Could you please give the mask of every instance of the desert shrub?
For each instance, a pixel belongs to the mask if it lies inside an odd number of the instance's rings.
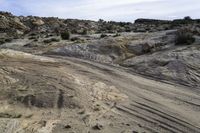
[[[121,36],[119,33],[117,33],[112,37],[116,37]]]
[[[84,29],[81,34],[83,35],[87,35],[88,33],[87,29]]]
[[[80,40],[80,38],[78,37],[74,37],[69,40],[74,41]]]
[[[164,30],[170,30],[170,28],[168,27],[164,27]]]
[[[5,40],[4,39],[0,39],[0,45],[4,44],[5,42]]]
[[[51,38],[51,41],[54,42],[59,42],[61,40],[58,38]]]
[[[70,32],[68,31],[64,32],[61,33],[61,38],[64,40],[69,40],[70,38]]]
[[[189,45],[193,43],[194,43],[195,39],[193,36],[193,33],[188,29],[179,29],[176,33],[175,40],[175,44],[178,45]]]
[[[30,33],[32,34],[29,34],[29,36],[36,36],[38,34],[34,33]]]
[[[105,34],[101,34],[100,38],[104,38],[109,36]]]
[[[108,30],[107,32],[112,34],[117,32],[113,30]]]
[[[57,38],[50,38],[52,39],[47,39],[43,41],[45,43],[58,42],[61,40]]]
[[[47,39],[47,40],[42,41],[45,43],[51,43],[52,42],[51,39]]]
[[[12,38],[0,38],[0,45],[6,43],[7,42],[11,42],[12,40]]]
[[[192,30],[193,34],[198,35],[199,37],[200,33],[200,28],[196,27],[196,28]]]
[[[75,29],[72,29],[71,32],[73,34],[77,34],[79,32]]]
[[[30,48],[33,47],[37,47],[36,43],[31,42],[26,44],[22,47]]]
[[[45,34],[45,38],[53,37],[55,35],[51,34],[47,34],[46,36]]]
[[[127,29],[126,27],[125,32],[131,32],[132,30],[128,28]]]
[[[22,115],[17,113],[11,112],[1,112],[0,114],[0,118],[21,118],[22,116]]]
[[[6,37],[5,42],[11,42],[12,40],[12,38],[7,38]]]
[[[85,41],[85,40],[78,37],[74,37],[70,39],[72,41],[76,43],[84,43]]]
[[[20,36],[15,36],[12,38],[16,39],[20,39]]]
[[[39,39],[38,38],[37,36],[33,36],[28,38],[30,39],[29,40]]]
[[[32,40],[35,42],[36,42],[39,40],[37,39]]]

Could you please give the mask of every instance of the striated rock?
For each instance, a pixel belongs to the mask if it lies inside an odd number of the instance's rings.
[[[146,53],[150,52],[151,48],[149,44],[144,42],[145,43],[141,43],[137,42],[138,43],[133,42],[133,43],[127,45],[127,49],[133,53],[137,55],[145,54]]]
[[[120,46],[113,44],[107,43],[105,42],[114,41],[115,43],[115,40],[111,40],[107,39],[109,40],[98,41],[86,44],[74,44],[70,45],[60,48],[54,50],[47,53],[48,54],[55,54],[59,55],[75,57],[88,59],[91,60],[95,60],[95,61],[111,63],[115,60],[119,58],[121,57],[119,56],[123,56],[123,50]]]
[[[199,68],[200,70],[198,63],[200,63],[200,53],[195,46],[194,48],[187,48],[183,50],[181,50],[178,48],[172,51],[168,51],[158,52],[151,55],[145,56],[141,56],[129,59],[122,63],[123,66],[129,67],[134,71],[145,75],[149,75],[150,77],[154,77],[159,79],[168,80],[181,84],[194,87],[198,87],[199,88],[198,82],[200,82],[200,78],[199,77],[200,73]]]

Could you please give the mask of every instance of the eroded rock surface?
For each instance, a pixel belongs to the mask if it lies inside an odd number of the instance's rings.
[[[11,50],[6,50],[2,49],[0,52],[0,69],[1,77],[0,84],[1,88],[0,101],[0,132],[26,132],[47,133],[68,132],[72,131],[79,132],[128,132],[136,131],[140,132],[175,132],[179,131],[184,132],[199,132],[199,120],[197,117],[200,109],[198,105],[200,101],[199,94],[195,91],[186,87],[181,87],[144,78],[125,72],[125,70],[119,67],[109,66],[73,58],[44,57]]]
[[[0,133],[64,133],[68,132],[85,133],[117,133],[142,132],[153,133],[157,132],[170,133],[200,133],[200,95],[199,91],[200,73],[200,53],[199,20],[194,20],[187,21],[183,20],[170,21],[150,20],[142,19],[135,23],[107,22],[101,20],[97,22],[92,21],[52,18],[43,18],[32,16],[22,17],[24,16],[17,17],[9,13],[0,12],[0,55]],[[170,27],[175,23],[182,23],[177,25],[179,27],[186,27],[190,29],[194,36],[195,42],[188,45],[175,45],[176,33],[177,27]],[[71,38],[64,40],[60,37],[60,33],[67,30],[71,31]],[[140,33],[134,33],[129,31],[140,31]]]

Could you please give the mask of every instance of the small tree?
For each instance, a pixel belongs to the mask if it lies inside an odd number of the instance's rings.
[[[183,20],[191,20],[193,19],[189,16],[187,16],[183,18],[185,19]]]
[[[64,40],[69,40],[70,38],[70,32],[68,31],[64,32],[61,33],[61,38]]]
[[[99,23],[103,23],[105,21],[103,19],[99,19],[98,21]]]

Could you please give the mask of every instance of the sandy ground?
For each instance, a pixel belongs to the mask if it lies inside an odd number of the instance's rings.
[[[135,75],[122,68],[92,62],[74,58],[48,57],[37,56],[20,52],[9,50],[0,50],[0,85],[1,93],[0,97],[1,101],[0,112],[0,132],[5,133],[63,133],[67,132],[80,133],[129,133],[143,132],[180,133],[196,133],[200,132],[200,94],[198,90],[174,84],[160,82],[140,76],[136,74]]]

